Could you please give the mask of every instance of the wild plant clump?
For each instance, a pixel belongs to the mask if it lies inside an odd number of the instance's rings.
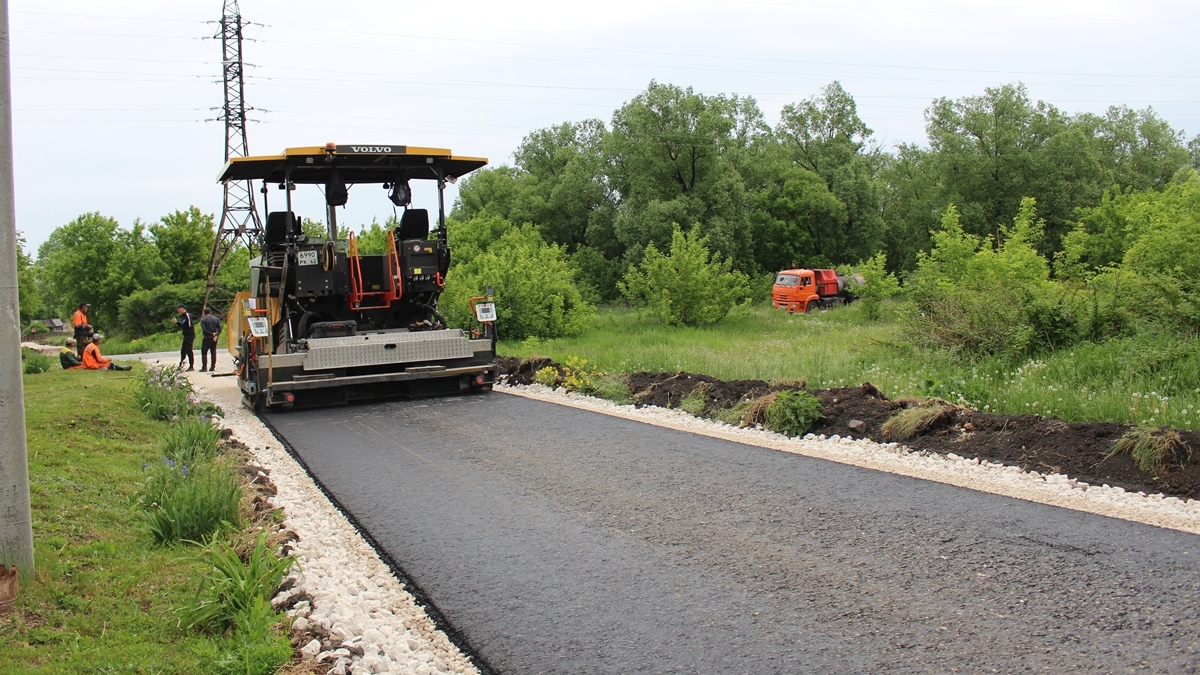
[[[198,458],[194,465],[164,457],[160,462],[147,463],[145,477],[135,498],[143,520],[156,544],[167,545],[191,541],[196,542],[209,540],[224,529],[238,527],[240,523],[239,507],[242,493],[236,473],[227,463],[207,458]]]
[[[942,400],[934,398],[903,409],[894,415],[882,425],[881,430],[884,438],[890,441],[901,442],[906,441],[923,432],[933,428],[939,424],[953,417],[960,408]]]
[[[595,391],[597,383],[606,373],[598,369],[595,365],[580,357],[568,356],[564,364],[562,386],[569,391],[591,394]]]
[[[784,390],[776,393],[775,399],[764,411],[765,425],[769,430],[792,437],[800,436],[808,432],[814,423],[822,418],[822,409],[819,399],[807,391],[801,390]]]
[[[139,376],[139,385],[134,393],[135,401],[153,419],[165,421],[189,416],[208,417],[222,415],[220,408],[210,403],[200,401],[183,372],[178,366],[150,366]]]
[[[268,543],[266,531],[260,531],[252,549],[244,556],[240,555],[236,547],[221,538],[215,538],[206,545],[201,558],[210,571],[199,583],[194,603],[179,610],[182,623],[187,630],[227,636],[228,648],[213,659],[216,672],[262,674],[274,673],[292,657],[292,648],[286,636],[271,631],[281,616],[273,609],[270,600],[277,592],[284,576],[296,561],[293,556],[277,556]]]
[[[23,373],[28,374],[37,374],[48,372],[54,365],[54,361],[51,357],[36,350],[26,348],[22,348]]]
[[[1114,443],[1108,455],[1109,458],[1127,452],[1134,460],[1139,469],[1155,476],[1161,476],[1172,463],[1183,464],[1190,460],[1191,456],[1177,430],[1164,427],[1149,428],[1139,426],[1130,430]]]
[[[555,388],[558,384],[558,379],[559,375],[558,370],[554,366],[548,365],[536,371],[534,378],[535,382],[549,388]]]

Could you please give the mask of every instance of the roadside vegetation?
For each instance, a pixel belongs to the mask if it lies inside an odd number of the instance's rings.
[[[256,513],[250,503],[252,492],[238,468],[245,460],[223,442],[208,417],[220,411],[197,402],[170,369],[130,373],[53,370],[25,377],[26,416],[35,552],[35,575],[22,581],[20,597],[12,613],[0,618],[0,662],[5,673],[126,672],[165,673],[274,673],[291,660],[294,651],[279,616],[269,603],[292,560],[278,557],[266,533],[275,530],[271,513]],[[150,415],[149,399],[178,401],[171,416]],[[151,388],[183,393],[164,396],[146,395]]]
[[[570,357],[582,357],[602,371],[616,373],[649,371],[701,373],[726,380],[804,378],[811,389],[858,385],[870,381],[890,397],[941,398],[949,402],[985,412],[1055,416],[1068,421],[1099,421],[1200,430],[1200,340],[1152,331],[1110,339],[1101,343],[1081,342],[1069,348],[1032,356],[1002,354],[968,356],[920,347],[909,341],[903,303],[895,298],[883,305],[881,320],[871,321],[860,303],[806,315],[793,315],[761,305],[735,308],[723,323],[702,327],[665,327],[633,309],[602,307],[591,330],[581,336],[551,340],[504,341],[500,346],[501,354],[520,357],[547,356],[562,364]]]

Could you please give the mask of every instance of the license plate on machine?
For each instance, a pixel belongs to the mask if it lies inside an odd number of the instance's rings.
[[[303,250],[297,252],[297,263],[302,266],[313,265],[317,265],[319,261],[318,252],[314,250]]]

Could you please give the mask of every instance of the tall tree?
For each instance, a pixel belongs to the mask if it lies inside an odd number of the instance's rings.
[[[206,278],[215,238],[214,217],[209,214],[204,214],[195,206],[191,206],[185,211],[176,211],[162,217],[158,223],[151,224],[148,229],[160,256],[169,271],[169,282],[178,284]]]
[[[759,109],[752,99],[698,94],[690,89],[652,82],[647,89],[614,113],[609,146],[612,185],[622,199],[615,221],[616,236],[635,259],[653,242],[664,251],[670,245],[674,224],[686,229],[700,226],[714,250],[735,261],[735,266],[753,265],[748,249],[745,185],[732,158],[751,142],[758,129],[764,129]]]
[[[58,305],[55,309],[65,317],[81,302],[90,302],[92,324],[102,329],[116,324],[119,300],[133,291],[152,288],[168,279],[168,270],[148,236],[144,225],[137,221],[130,230],[122,229],[116,220],[94,213],[87,213],[56,229],[39,249],[38,260],[42,277]]]
[[[824,232],[813,238],[814,249],[808,254],[811,259],[839,263],[856,262],[874,255],[882,247],[883,227],[881,212],[883,191],[878,175],[883,154],[871,144],[872,132],[860,118],[853,97],[836,80],[822,89],[821,93],[801,102],[785,106],[774,134],[792,165],[804,169],[821,178],[827,190],[843,207],[839,220],[819,222],[813,226]]]

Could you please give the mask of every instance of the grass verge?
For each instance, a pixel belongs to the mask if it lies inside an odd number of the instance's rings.
[[[177,548],[155,546],[134,504],[147,462],[161,462],[163,438],[169,434],[171,424],[149,419],[132,399],[136,373],[53,370],[24,379],[31,500],[35,542],[35,571],[31,579],[22,580],[20,597],[13,613],[0,619],[0,664],[4,673],[213,673],[213,654],[229,651],[220,637],[184,632],[176,610],[195,601],[196,582],[208,570],[205,562]]]
[[[806,315],[787,313],[767,307],[738,308],[719,324],[694,328],[665,327],[631,309],[601,308],[594,326],[580,337],[500,343],[501,354],[518,357],[547,356],[562,364],[571,356],[583,357],[600,370],[611,373],[649,371],[702,373],[726,380],[751,379],[802,378],[814,389],[874,383],[890,397],[941,398],[970,409],[1002,414],[1035,414],[1082,422],[1096,421],[1200,430],[1200,339],[1166,335],[1145,334],[1099,343],[1085,343],[1034,359],[980,358],[970,359],[915,347],[905,341],[897,304],[886,304],[881,321],[868,321],[859,303]]]

